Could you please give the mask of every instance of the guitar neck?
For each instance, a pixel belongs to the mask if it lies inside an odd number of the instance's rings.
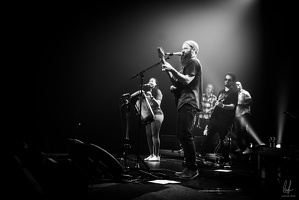
[[[175,81],[173,78],[173,77],[171,73],[172,72],[166,71],[169,78],[173,86],[174,85],[175,85],[176,82]],[[166,64],[164,63],[166,62],[164,56],[162,56],[161,59],[162,64]]]
[[[177,107],[178,103],[178,100],[181,92],[179,91],[181,91],[178,86],[176,80],[174,80],[173,75],[170,71],[166,71],[169,78],[173,87],[171,87],[171,92],[174,93],[175,104]],[[163,50],[162,47],[158,47],[158,54],[160,59],[162,63],[162,67],[163,69],[163,65],[166,64],[166,59],[168,59],[171,57],[168,57],[165,59],[165,55]]]

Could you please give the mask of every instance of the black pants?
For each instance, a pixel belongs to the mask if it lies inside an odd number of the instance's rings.
[[[195,115],[198,110],[190,105],[188,104],[184,104],[179,110],[177,116],[177,135],[178,139],[182,146],[186,163],[186,167],[191,170],[193,170],[193,171],[197,169],[196,158],[196,150],[194,142],[193,134],[192,134],[194,126],[193,127],[194,119]]]
[[[205,138],[205,139],[202,143],[200,151],[201,155],[203,155],[203,157],[206,153],[207,146],[210,145],[213,139],[213,136],[217,133],[219,133],[220,141],[220,149],[225,162],[229,161],[229,145],[224,145],[224,141],[225,137],[228,133],[230,126],[218,122],[215,118],[211,118],[208,124],[208,134]]]

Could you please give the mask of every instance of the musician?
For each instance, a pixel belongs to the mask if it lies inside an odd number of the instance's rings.
[[[197,114],[196,116],[197,120],[195,120],[194,125],[199,128],[201,129],[202,137],[202,141],[205,140],[207,131],[204,131],[207,124],[210,118],[215,106],[215,104],[217,100],[217,96],[213,94],[214,90],[214,86],[211,84],[207,84],[206,88],[205,89],[205,93],[203,94],[202,101],[202,111],[198,113]],[[198,155],[199,157],[201,156],[199,155]]]
[[[216,105],[209,121],[207,125],[207,135],[206,139],[202,143],[200,152],[203,157],[206,153],[205,151],[207,146],[211,141],[214,135],[218,132],[220,137],[220,148],[222,152],[224,166],[230,167],[229,150],[228,146],[224,147],[224,141],[225,137],[228,133],[233,124],[235,116],[236,107],[238,102],[238,93],[235,86],[236,77],[235,73],[227,72],[224,78],[224,88],[219,92],[217,96],[217,100],[215,104]]]
[[[214,86],[211,84],[207,84],[206,89],[205,87],[205,92],[202,97],[202,111],[198,113],[197,117],[198,119],[195,123],[196,126],[204,129],[207,123],[210,118],[215,106],[215,103],[217,99],[216,95],[213,94],[214,90]],[[201,126],[202,124],[202,128]]]
[[[236,136],[238,148],[235,152],[240,153],[247,154],[252,152],[251,145],[253,141],[250,135],[247,131],[247,127],[250,126],[251,122],[251,111],[252,99],[250,93],[244,89],[243,89],[242,85],[240,81],[236,81],[236,85],[238,92],[238,104],[236,110],[236,116],[234,125],[236,133]],[[245,145],[243,145],[242,139],[244,139]]]
[[[143,160],[147,161],[160,161],[160,138],[159,134],[163,120],[164,120],[164,115],[161,108],[161,103],[163,96],[161,91],[159,88],[158,84],[158,80],[155,78],[150,78],[148,84],[144,84],[150,89],[146,92],[146,97],[148,100],[154,114],[155,118],[153,122],[146,124],[145,128],[146,130],[147,143],[148,145],[150,155]]]
[[[210,119],[212,113],[217,99],[216,95],[213,94],[214,90],[214,88],[212,84],[207,84],[205,91],[202,98],[202,110],[199,114],[199,118],[207,120]]]
[[[176,172],[175,175],[182,179],[192,179],[198,176],[199,173],[196,161],[196,150],[193,137],[193,124],[196,113],[201,111],[202,105],[201,106],[202,96],[202,87],[203,83],[202,74],[202,66],[197,56],[199,50],[198,45],[195,41],[188,40],[183,43],[182,48],[181,63],[180,61],[181,67],[179,71],[178,71],[166,61],[162,64],[163,70],[169,74],[171,79],[174,80],[174,84],[171,88],[175,90],[174,93],[177,100],[177,128],[176,130],[178,139],[182,146],[184,153],[185,164],[185,168],[180,172]]]

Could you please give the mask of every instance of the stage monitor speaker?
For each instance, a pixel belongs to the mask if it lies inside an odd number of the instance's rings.
[[[70,154],[73,161],[78,163],[79,166],[88,173],[94,176],[99,172],[96,171],[100,170],[103,173],[111,177],[112,178],[119,178],[123,175],[124,171],[123,167],[117,159],[107,151],[104,149],[96,145],[91,143],[75,142],[72,146]]]

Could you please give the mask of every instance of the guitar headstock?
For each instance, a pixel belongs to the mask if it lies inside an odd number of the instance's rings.
[[[158,47],[158,57],[161,58],[159,59],[164,58],[165,54],[163,48],[162,47]]]

